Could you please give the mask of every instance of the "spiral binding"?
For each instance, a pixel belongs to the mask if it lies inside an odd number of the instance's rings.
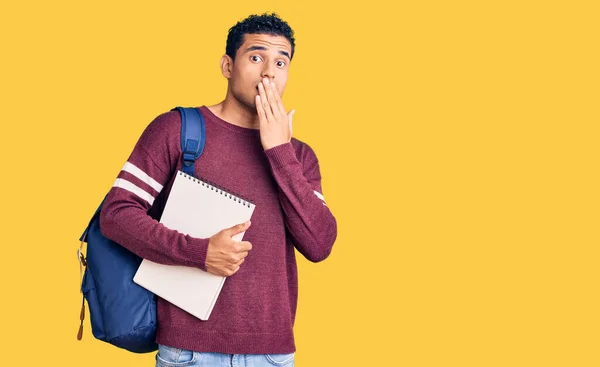
[[[248,199],[241,195],[234,192],[228,190],[221,186],[203,178],[198,178],[191,176],[187,174],[182,171],[179,171],[178,174],[204,186],[221,194],[228,198],[240,203],[245,206],[251,207],[251,205],[255,206],[255,204]]]

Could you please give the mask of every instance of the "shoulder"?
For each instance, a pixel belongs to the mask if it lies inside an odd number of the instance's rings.
[[[180,146],[181,122],[181,118],[178,111],[166,111],[156,116],[145,128],[140,137],[137,145],[141,147],[147,152],[151,154],[162,155],[170,155],[178,154],[181,150]]]
[[[166,137],[172,136],[175,134],[180,134],[181,124],[181,119],[180,115],[178,111],[168,111],[160,114],[153,119],[146,127],[143,135],[149,139],[165,138]]]

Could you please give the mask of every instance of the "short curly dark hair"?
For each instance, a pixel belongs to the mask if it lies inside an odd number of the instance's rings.
[[[290,26],[275,13],[270,14],[264,13],[260,15],[252,14],[229,29],[226,46],[226,54],[234,60],[237,51],[244,41],[244,34],[266,34],[276,36],[283,36],[291,43],[291,51],[290,60],[293,58],[295,46],[294,32]]]

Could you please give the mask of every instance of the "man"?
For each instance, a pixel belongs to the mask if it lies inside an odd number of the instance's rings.
[[[104,203],[100,220],[103,234],[141,257],[162,264],[192,266],[227,278],[208,321],[202,321],[158,297],[157,366],[293,366],[295,347],[293,333],[298,291],[297,272],[294,248],[311,261],[318,262],[328,257],[337,236],[336,220],[324,201],[318,159],[308,145],[292,137],[292,111],[287,113],[281,101],[295,47],[292,28],[275,14],[251,15],[229,30],[225,55],[221,58],[221,72],[229,82],[225,99],[220,104],[198,107],[206,121],[206,141],[203,153],[195,164],[196,175],[241,195],[256,205],[251,221],[223,230],[209,238],[195,238],[167,228],[158,222],[176,173],[181,168],[180,117],[177,111],[164,113],[151,122],[140,138]],[[244,231],[244,241],[236,242],[231,237]]]

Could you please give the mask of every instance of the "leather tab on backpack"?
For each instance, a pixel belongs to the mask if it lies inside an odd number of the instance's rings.
[[[85,316],[85,297],[82,302],[82,306],[80,314],[80,324],[77,336],[77,340],[79,340],[79,342],[82,338],[83,330],[83,323]]]

